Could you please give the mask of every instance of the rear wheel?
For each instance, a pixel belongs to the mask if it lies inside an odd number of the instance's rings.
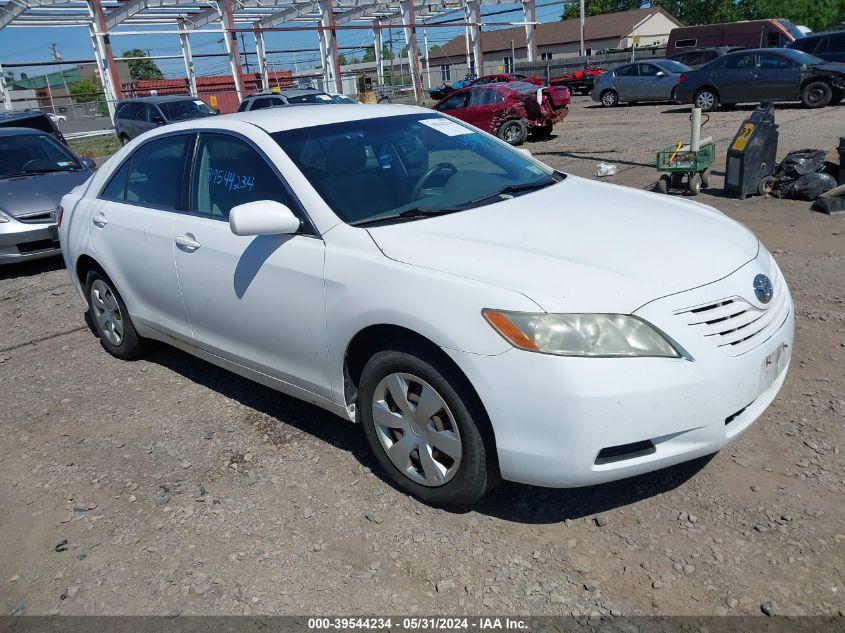
[[[695,94],[693,102],[695,107],[699,107],[703,112],[710,112],[716,110],[719,104],[719,100],[715,91],[708,88],[700,90]]]
[[[521,145],[526,139],[528,134],[528,130],[526,124],[521,120],[514,119],[507,121],[501,125],[496,135],[502,140],[513,146]]]
[[[833,89],[829,83],[822,81],[811,81],[802,90],[801,97],[801,101],[804,106],[810,108],[819,108],[829,105],[833,99]]]
[[[615,90],[606,90],[600,95],[601,102],[604,107],[614,107],[618,105],[619,101],[619,97]]]
[[[139,336],[136,331],[123,301],[110,279],[98,268],[92,268],[86,278],[86,296],[91,317],[103,348],[112,355],[120,359],[131,360],[140,357],[147,349],[147,341]]]
[[[462,507],[474,503],[499,481],[495,457],[495,447],[484,439],[483,430],[486,418],[467,386],[465,379],[424,347],[410,346],[403,349],[377,352],[366,364],[361,375],[358,404],[366,438],[380,465],[401,488],[428,503],[437,506]]]

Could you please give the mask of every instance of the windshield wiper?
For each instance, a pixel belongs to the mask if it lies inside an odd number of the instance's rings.
[[[424,208],[416,207],[404,210],[398,213],[368,218],[356,221],[349,222],[350,225],[356,227],[373,225],[388,222],[400,220],[408,220],[420,218],[444,215],[457,212],[464,210],[464,206],[451,208]]]
[[[68,171],[78,171],[82,168],[75,167],[73,168],[50,168],[27,170],[4,175],[1,177],[4,179],[49,173],[63,172]]]
[[[501,189],[493,193],[488,194],[472,200],[462,205],[462,208],[468,208],[482,204],[487,201],[495,198],[511,194],[532,191],[542,189],[557,183],[559,181],[551,177],[549,181],[529,183],[514,185],[508,185]]]

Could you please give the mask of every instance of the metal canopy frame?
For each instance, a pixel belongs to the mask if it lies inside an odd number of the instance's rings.
[[[381,54],[383,42],[381,30],[385,28],[403,28],[415,94],[418,102],[422,99],[422,73],[417,29],[436,26],[465,27],[467,35],[467,57],[478,72],[482,69],[481,22],[480,8],[483,0],[0,0],[0,28],[83,27],[89,30],[110,113],[113,119],[115,103],[123,97],[109,38],[114,36],[169,33],[178,34],[187,77],[192,94],[196,95],[196,80],[190,42],[190,34],[222,32],[230,67],[239,99],[244,98],[244,81],[237,36],[238,32],[251,31],[254,35],[262,86],[269,88],[264,39],[265,31],[315,30],[318,36],[323,76],[326,85],[333,85],[337,92],[342,92],[337,31],[345,29],[373,29],[379,84],[384,82]],[[534,58],[535,0],[522,0],[530,56]],[[11,105],[0,67],[0,99],[9,110]],[[452,22],[432,24],[429,20],[458,12],[459,17]],[[149,28],[171,26],[172,30]],[[424,52],[427,61],[427,46]]]

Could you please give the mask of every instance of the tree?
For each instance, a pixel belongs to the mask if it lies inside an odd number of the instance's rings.
[[[585,15],[591,16],[600,14],[641,8],[642,4],[642,0],[585,0]],[[561,20],[580,18],[580,7],[579,3],[570,3],[565,6]]]
[[[68,91],[72,99],[78,103],[87,103],[96,102],[98,111],[102,114],[108,114],[108,110],[102,85],[97,78],[90,77],[84,77],[68,86]]]
[[[361,62],[376,62],[375,50],[375,46],[369,46],[365,51]],[[382,59],[386,61],[393,59],[393,55],[389,47],[385,45],[383,46]]]
[[[163,75],[161,71],[154,61],[146,58],[146,54],[140,49],[133,49],[123,52],[123,57],[138,58],[127,61],[131,77],[137,80],[153,80],[162,79]]]
[[[845,2],[841,0],[651,0],[652,6],[660,6],[688,26],[758,19],[785,18],[796,24],[806,26],[816,31],[821,31],[839,28],[845,19]]]

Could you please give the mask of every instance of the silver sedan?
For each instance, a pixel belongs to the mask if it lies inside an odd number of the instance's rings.
[[[682,64],[671,60],[658,59],[648,61],[637,62],[624,65],[597,77],[591,95],[592,99],[606,107],[613,107],[622,102],[635,103],[649,101],[674,101],[674,92],[680,80],[681,74],[692,69]]]

